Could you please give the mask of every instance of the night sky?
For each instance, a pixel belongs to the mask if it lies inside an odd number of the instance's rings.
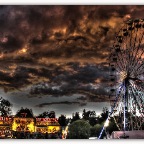
[[[45,111],[50,110],[48,111],[55,110],[57,118],[61,113],[70,117],[74,111],[82,112],[83,109],[90,110],[95,110],[98,115],[101,112],[103,107],[109,107],[109,97],[108,93],[109,75],[109,62],[108,60],[110,49],[113,45],[115,34],[122,26],[124,21],[130,18],[144,18],[144,6],[100,6],[55,6],[46,5],[42,6],[0,6],[0,96],[10,101],[13,105],[13,115],[22,107],[32,108],[35,115],[37,115]]]

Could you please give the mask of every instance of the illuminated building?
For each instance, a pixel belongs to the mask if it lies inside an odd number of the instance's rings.
[[[52,115],[54,113],[51,113],[51,116],[50,118],[43,118],[34,117],[32,112],[33,111],[26,108],[26,109],[21,108],[14,117],[0,117],[0,131],[6,131],[4,130],[14,131],[23,132],[27,132],[34,133],[32,132],[51,133],[56,133],[60,131],[61,127],[59,123],[57,118],[51,118],[56,116],[54,115]]]
[[[35,132],[35,119],[33,115],[31,110],[27,109],[23,109],[23,107],[16,115],[13,120],[12,125],[12,130],[14,131],[18,131],[31,132]]]
[[[59,129],[61,128],[59,122],[58,124],[58,119],[56,118],[36,118],[36,131],[38,132],[47,133],[45,132],[50,133],[55,133],[61,130]]]
[[[7,134],[5,133],[10,133],[11,132],[11,128],[13,119],[13,117],[0,117],[0,136]]]

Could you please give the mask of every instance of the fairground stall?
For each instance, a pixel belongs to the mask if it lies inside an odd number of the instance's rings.
[[[58,119],[56,118],[36,118],[36,130],[35,128],[36,132],[47,133],[45,132],[50,133],[56,133],[60,131],[60,127],[61,129],[59,122],[58,124]]]
[[[24,132],[34,132],[35,130],[35,119],[31,113],[28,109],[23,109],[21,110],[20,110],[18,114],[14,117],[12,125],[12,129],[13,131]]]
[[[11,130],[13,129],[11,129],[13,118],[14,117],[0,117],[0,137],[7,137],[11,135]]]

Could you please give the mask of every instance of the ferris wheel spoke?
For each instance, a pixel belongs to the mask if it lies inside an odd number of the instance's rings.
[[[121,65],[121,61],[119,64],[119,58],[115,58],[118,57],[119,57],[119,56],[115,54],[116,55],[111,55],[111,64],[112,62],[115,66],[116,68],[116,65],[118,69],[115,69],[119,72],[120,71],[123,71],[124,67]]]
[[[135,104],[136,104],[140,114],[143,114],[144,109],[143,105],[143,101],[140,101],[142,100],[138,98],[140,98],[139,94],[138,94],[136,89],[133,89],[135,88],[131,85],[130,84],[131,88],[131,92],[133,93],[131,93],[135,102]],[[140,103],[140,104],[139,105],[139,103]]]
[[[114,45],[115,51],[114,52],[116,56],[117,54],[118,64],[119,62],[122,67],[123,67],[123,71],[127,69],[127,60],[125,56],[124,58],[125,54],[125,50],[122,50],[123,47],[126,47],[120,43],[119,42],[119,38],[123,37],[118,35],[120,34],[118,33],[116,37],[117,41],[117,43],[115,43],[115,47]]]
[[[133,71],[130,72],[134,72],[134,68],[135,68],[137,72],[142,69],[143,69],[144,63],[142,62],[141,64],[142,59],[141,61],[140,59],[144,53],[144,51],[137,59],[135,62],[133,67]]]
[[[133,56],[134,54],[133,53],[136,46],[136,43],[138,39],[138,30],[140,29],[136,28],[136,31],[135,28],[133,33],[132,29],[130,33],[130,38],[129,47],[126,48],[131,48],[131,50],[129,52],[129,62],[132,61]],[[133,45],[132,43],[133,41]]]
[[[121,93],[124,87],[122,84],[118,87],[120,88],[116,91],[115,95],[116,95],[115,99],[110,99],[111,107],[112,107],[112,111],[117,109],[118,105],[119,107],[119,102],[122,101]]]
[[[142,88],[137,85],[135,85],[136,91],[137,92],[139,96],[138,97],[141,103],[141,108],[142,106],[144,110],[144,98],[143,100],[144,95],[143,88]]]
[[[139,39],[137,45],[135,44],[135,48],[134,49],[132,49],[131,53],[132,52],[132,59],[136,60],[136,57],[141,47],[142,41],[144,36],[144,31]],[[136,43],[136,42],[135,42]],[[132,61],[133,61],[133,60]]]
[[[137,70],[136,68],[134,75],[135,77],[139,77],[143,75],[144,75],[144,70],[143,69],[141,70]]]
[[[144,75],[144,71],[142,71],[142,72],[137,74],[136,77],[139,77]]]
[[[121,70],[121,71],[125,70],[125,66],[123,64],[124,62],[123,57],[121,53],[115,53],[116,57],[117,55],[117,60],[115,61],[118,66]]]
[[[136,45],[138,34],[138,28],[137,28],[135,33],[134,44],[132,47],[132,51],[133,51]]]
[[[138,120],[137,113],[136,108],[137,110],[137,107],[135,103],[135,101],[132,96],[133,96],[131,89],[129,92],[130,97],[129,98],[129,113],[130,111],[129,122],[130,122],[129,127],[132,127],[129,129],[133,129],[132,130],[136,128],[136,126],[139,130],[140,129],[140,125],[139,127],[138,122],[139,121],[141,120]]]
[[[137,62],[137,56],[140,49],[141,44],[144,36],[144,34],[143,32],[141,39],[139,41],[138,46],[136,50],[134,55],[133,56],[132,60],[130,61],[132,61],[131,66],[131,72],[132,72],[134,67],[136,66]]]
[[[130,82],[131,86],[132,85],[136,92],[136,94],[141,94],[139,96],[142,97],[140,96],[144,96],[143,89],[141,86],[139,86],[133,82],[134,83]],[[140,97],[138,97],[138,98],[139,98]],[[144,101],[143,102],[144,104]]]
[[[144,62],[141,64],[140,65],[136,70],[135,73],[137,74],[135,75],[139,75],[143,74],[144,70]]]

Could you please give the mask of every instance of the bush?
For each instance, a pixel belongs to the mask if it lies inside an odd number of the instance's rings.
[[[91,137],[98,137],[101,131],[103,126],[99,124],[94,125],[96,126],[91,127],[90,131],[91,129]]]
[[[88,139],[90,136],[90,127],[91,127],[89,123],[87,121],[83,120],[76,120],[78,121],[74,121],[69,127],[69,131],[68,135],[69,139]]]

